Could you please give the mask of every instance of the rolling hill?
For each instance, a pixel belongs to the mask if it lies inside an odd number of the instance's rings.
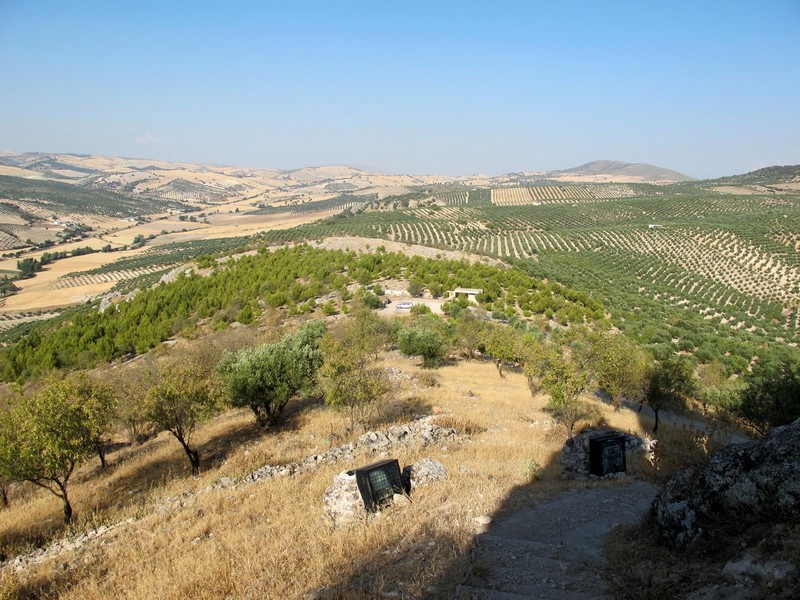
[[[800,183],[800,165],[788,165],[786,166],[771,166],[763,168],[743,174],[725,177],[714,180],[715,183],[734,184],[759,184],[763,185],[787,183]]]
[[[645,163],[631,163],[609,160],[597,160],[569,169],[558,171],[559,174],[600,176],[606,178],[624,178],[631,181],[652,182],[659,182],[668,181],[672,182],[691,181],[696,179],[681,173]]]

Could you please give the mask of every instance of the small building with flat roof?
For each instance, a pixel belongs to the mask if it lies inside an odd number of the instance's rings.
[[[447,292],[446,296],[448,300],[452,300],[460,298],[465,298],[470,301],[477,304],[476,296],[482,293],[483,290],[478,288],[456,288],[453,290]]]

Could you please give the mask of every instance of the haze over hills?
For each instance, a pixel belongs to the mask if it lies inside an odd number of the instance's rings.
[[[620,161],[604,160],[598,160],[559,172],[564,174],[587,175],[616,178],[623,178],[627,181],[637,180],[644,182],[677,181],[692,181],[694,178],[675,171],[645,163],[629,163]]]
[[[401,193],[408,187],[437,184],[457,184],[487,186],[497,186],[546,180],[569,182],[669,182],[686,181],[692,178],[677,172],[647,164],[603,160],[560,171],[535,171],[495,176],[473,175],[455,177],[432,175],[391,175],[343,166],[330,165],[289,170],[262,169],[129,158],[34,152],[26,153],[1,152],[0,157],[0,175],[54,180],[90,188],[147,195],[182,201],[261,197],[272,200],[303,194],[315,195],[328,193],[355,192],[369,188],[380,197]]]

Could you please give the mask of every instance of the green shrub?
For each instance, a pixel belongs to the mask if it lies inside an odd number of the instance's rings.
[[[403,354],[410,356],[421,356],[423,359],[423,368],[437,368],[444,357],[447,349],[443,336],[437,331],[430,329],[419,327],[410,327],[400,331],[398,339],[398,347]]]

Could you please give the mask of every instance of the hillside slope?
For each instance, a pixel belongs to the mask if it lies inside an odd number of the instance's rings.
[[[715,183],[736,184],[742,185],[755,184],[800,183],[800,165],[789,165],[785,166],[771,166],[767,167],[743,174],[725,177],[714,180]]]
[[[692,181],[696,179],[681,173],[646,163],[631,163],[609,160],[597,160],[573,168],[560,171],[557,173],[564,174],[589,175],[611,177],[627,177],[636,178],[640,181],[645,182],[670,181],[676,182],[681,181]]]

